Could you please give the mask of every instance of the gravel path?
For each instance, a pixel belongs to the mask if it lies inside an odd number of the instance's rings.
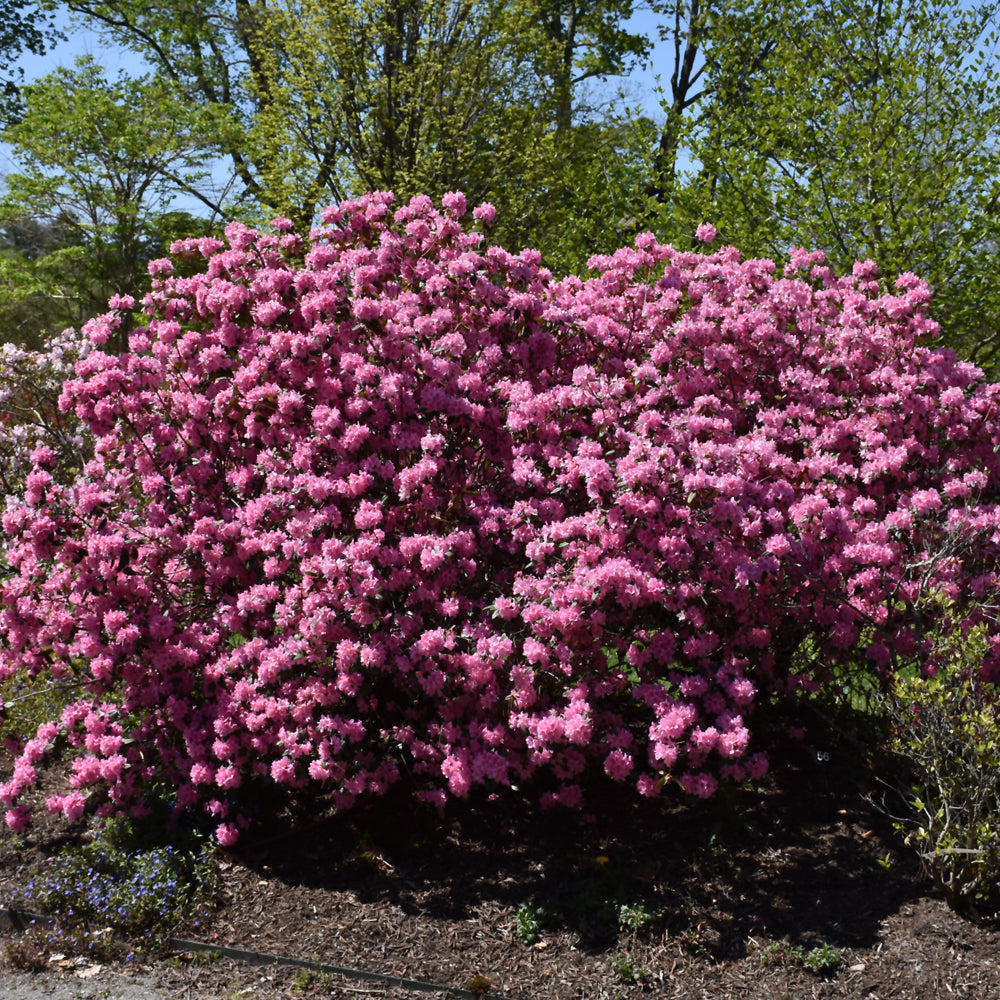
[[[379,984],[358,984],[333,977],[317,985],[302,981],[297,970],[270,965],[255,967],[222,959],[206,968],[189,964],[165,965],[134,971],[117,966],[94,966],[88,969],[33,972],[14,969],[9,966],[0,966],[0,1000],[300,1000],[304,996],[322,997],[326,1000],[455,1000],[454,992],[415,992]]]
[[[134,976],[97,966],[79,972],[21,972],[9,969],[0,969],[0,1000],[103,1000],[179,1000],[196,994],[166,992],[154,984],[153,977],[146,975]],[[198,993],[199,1000],[218,1000],[218,994]]]

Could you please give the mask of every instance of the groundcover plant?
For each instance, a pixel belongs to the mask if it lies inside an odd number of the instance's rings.
[[[747,728],[757,694],[823,682],[796,670],[793,653],[809,640],[827,664],[853,657],[876,674],[927,650],[926,594],[971,604],[951,624],[975,623],[997,586],[998,392],[976,369],[933,347],[926,285],[906,274],[887,293],[869,262],[837,278],[817,255],[796,250],[782,269],[729,248],[680,251],[643,235],[634,246],[591,261],[590,277],[554,280],[535,253],[485,245],[491,205],[467,213],[464,197],[418,198],[393,212],[391,195],[373,194],[328,210],[307,239],[278,219],[266,233],[231,224],[225,238],[184,241],[151,267],[154,288],[141,305],[148,319],[121,357],[101,349],[133,302],[121,299],[84,330],[93,344],[63,388],[60,405],[93,435],[94,457],[70,483],[52,475],[53,449],[35,448],[24,491],[5,511],[7,575],[2,584],[0,675],[59,677],[79,695],[17,746],[14,774],[0,789],[10,827],[25,827],[41,762],[63,755],[73,790],[47,800],[47,808],[78,817],[92,798],[101,813],[143,813],[145,788],[169,789],[177,810],[204,810],[227,845],[248,822],[242,804],[261,783],[327,794],[339,808],[384,791],[406,772],[429,801],[527,781],[547,803],[580,804],[583,777],[595,771],[653,796],[670,783],[708,797],[720,783],[762,776],[768,764]],[[995,639],[981,669],[997,673]]]

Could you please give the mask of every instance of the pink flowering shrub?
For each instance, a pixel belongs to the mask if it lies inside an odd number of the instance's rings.
[[[67,330],[47,341],[42,350],[36,351],[11,343],[0,344],[0,492],[5,496],[17,495],[23,490],[26,478],[33,470],[31,454],[37,448],[50,449],[61,479],[70,478],[81,469],[90,451],[89,435],[73,414],[60,411],[58,402],[64,380],[73,375],[75,362],[88,353],[92,346],[89,339],[72,330]]]
[[[11,572],[2,591],[0,679],[22,669],[75,681],[82,695],[27,742],[0,794],[15,828],[29,819],[25,796],[54,746],[69,745],[71,793],[49,800],[49,808],[79,815],[84,797],[104,793],[103,812],[143,810],[143,788],[155,780],[174,789],[178,807],[205,809],[228,845],[246,822],[238,804],[257,782],[330,793],[339,806],[384,790],[408,771],[431,802],[537,777],[546,801],[578,805],[586,773],[603,774],[651,796],[671,780],[698,797],[767,769],[747,727],[758,691],[797,687],[791,654],[810,637],[830,659],[867,656],[873,670],[891,670],[895,655],[918,655],[924,641],[915,608],[925,591],[984,601],[997,587],[998,393],[974,368],[918,342],[934,332],[924,285],[908,274],[883,295],[869,263],[838,279],[815,256],[796,251],[784,272],[732,250],[680,252],[645,235],[632,247],[592,261],[592,277],[554,281],[534,252],[485,248],[474,224],[492,213],[483,205],[463,229],[464,198],[448,195],[440,212],[424,197],[391,214],[389,195],[376,194],[330,209],[307,241],[278,219],[271,234],[230,225],[226,241],[188,240],[152,267],[155,287],[143,304],[149,319],[121,358],[100,350],[119,321],[114,310],[85,329],[96,348],[78,363],[59,404],[94,434],[94,457],[77,483],[60,484],[39,452],[22,499],[4,514]]]

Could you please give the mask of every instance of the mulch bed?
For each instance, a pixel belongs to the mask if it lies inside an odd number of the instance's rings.
[[[594,816],[541,813],[504,799],[471,803],[438,814],[397,795],[341,817],[284,815],[269,826],[259,822],[234,852],[218,852],[223,901],[208,927],[186,928],[186,935],[244,949],[390,974],[451,987],[483,988],[519,1000],[638,997],[793,1000],[817,997],[879,1000],[1000,996],[999,926],[954,914],[921,877],[914,854],[862,797],[849,746],[818,753],[794,744],[776,757],[764,791],[741,791],[725,802],[638,801],[607,788],[590,805]],[[435,996],[303,970],[205,960],[182,954],[149,965],[170,996],[293,997]],[[31,871],[69,835],[47,819],[25,837],[0,839],[0,903],[13,906]],[[836,948],[841,962],[826,975],[808,968],[807,958]],[[526,944],[518,909],[540,921],[538,940]]]

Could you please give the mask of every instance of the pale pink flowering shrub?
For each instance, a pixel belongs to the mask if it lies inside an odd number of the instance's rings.
[[[17,495],[25,488],[27,479],[33,472],[38,483],[39,467],[44,470],[42,477],[53,474],[60,478],[70,478],[81,468],[89,455],[91,442],[84,426],[72,415],[59,411],[58,402],[64,380],[73,375],[75,362],[93,347],[89,339],[72,330],[66,330],[48,340],[41,350],[33,350],[11,343],[0,344],[0,491],[5,496]]]
[[[424,197],[392,213],[390,195],[376,194],[330,209],[307,241],[281,221],[270,235],[232,224],[225,240],[188,240],[150,268],[156,280],[143,306],[149,319],[120,358],[94,348],[65,385],[60,405],[94,435],[94,456],[77,482],[59,483],[38,456],[22,499],[5,513],[11,574],[2,587],[0,678],[21,670],[78,678],[86,688],[0,788],[10,825],[23,827],[39,761],[60,738],[74,749],[68,794],[50,805],[78,815],[80,796],[104,792],[103,813],[141,809],[150,782],[173,788],[178,807],[205,810],[228,845],[246,822],[239,804],[259,782],[328,793],[343,807],[412,773],[427,802],[536,778],[544,802],[579,806],[587,774],[603,774],[653,796],[670,780],[697,797],[767,771],[748,728],[757,691],[813,684],[792,671],[792,652],[812,636],[828,658],[871,655],[872,670],[891,669],[895,651],[919,650],[923,638],[912,610],[924,591],[984,600],[997,587],[997,390],[950,354],[919,345],[932,332],[925,285],[904,274],[894,294],[881,294],[869,263],[841,279],[799,250],[781,275],[770,261],[741,261],[736,251],[680,252],[645,235],[631,248],[591,260],[592,277],[554,281],[533,250],[513,255],[463,228],[464,197],[449,194],[440,212]],[[95,346],[107,341],[113,313],[86,328]],[[950,556],[928,562],[947,536]]]

